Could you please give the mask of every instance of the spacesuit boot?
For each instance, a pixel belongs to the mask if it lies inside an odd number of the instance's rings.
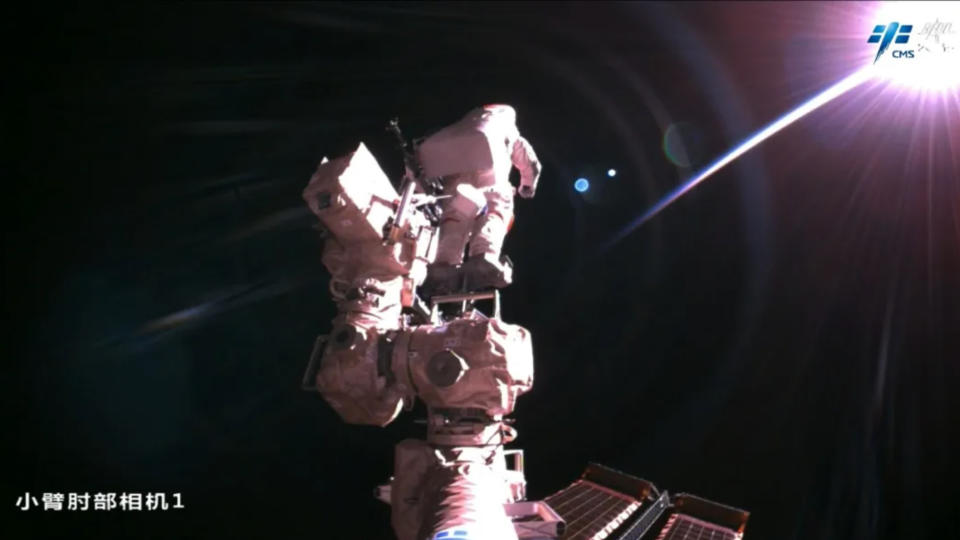
[[[506,259],[499,259],[495,254],[485,254],[476,256],[471,256],[461,268],[464,275],[464,290],[469,291],[480,291],[492,288],[500,289],[512,284],[512,266]]]
[[[443,263],[436,263],[428,266],[427,276],[423,284],[420,286],[419,291],[427,298],[438,295],[450,294],[461,289],[461,275],[459,266]]]
[[[514,217],[513,202],[514,190],[512,186],[494,186],[484,190],[487,211],[476,219],[469,249],[469,257],[462,267],[466,290],[477,291],[492,288],[504,288],[512,282],[512,266],[501,257],[501,251],[506,236],[511,226]]]

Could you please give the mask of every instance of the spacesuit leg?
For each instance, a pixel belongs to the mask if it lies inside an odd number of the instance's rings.
[[[437,255],[435,264],[454,266],[462,264],[467,243],[474,225],[474,216],[465,215],[457,211],[453,198],[444,200],[441,204],[442,216],[439,231],[439,237]]]
[[[486,212],[475,221],[469,248],[469,259],[464,266],[468,282],[468,288],[474,290],[492,287],[501,288],[510,284],[512,280],[512,268],[501,260],[502,247],[513,218],[513,187],[508,190],[503,188],[491,188],[485,191],[487,202]]]
[[[443,193],[449,197],[441,202],[442,215],[439,230],[439,240],[435,262],[428,269],[427,278],[423,286],[424,291],[436,294],[448,293],[459,288],[459,275],[456,269],[463,263],[465,248],[475,226],[476,218],[486,203],[484,194],[467,182],[458,182],[447,186]]]

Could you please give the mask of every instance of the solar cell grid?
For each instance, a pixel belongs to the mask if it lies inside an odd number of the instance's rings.
[[[624,521],[623,520],[639,507],[639,502],[630,497],[602,487],[586,480],[580,480],[569,487],[547,498],[546,502],[566,521],[566,531],[562,538],[564,540],[583,540],[604,538]]]
[[[674,514],[669,519],[656,540],[738,540],[741,536],[734,531],[681,514]]]

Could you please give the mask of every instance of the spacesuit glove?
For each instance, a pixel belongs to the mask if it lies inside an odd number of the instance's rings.
[[[535,189],[533,186],[525,185],[521,185],[518,191],[519,196],[526,199],[530,199],[534,197],[535,193]]]

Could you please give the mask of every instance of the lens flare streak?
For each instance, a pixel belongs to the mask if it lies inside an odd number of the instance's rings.
[[[795,108],[751,136],[676,188],[630,223],[607,244],[606,249],[613,246],[705,180],[736,159],[796,121],[872,78],[874,74],[873,66],[867,66],[856,71]]]

